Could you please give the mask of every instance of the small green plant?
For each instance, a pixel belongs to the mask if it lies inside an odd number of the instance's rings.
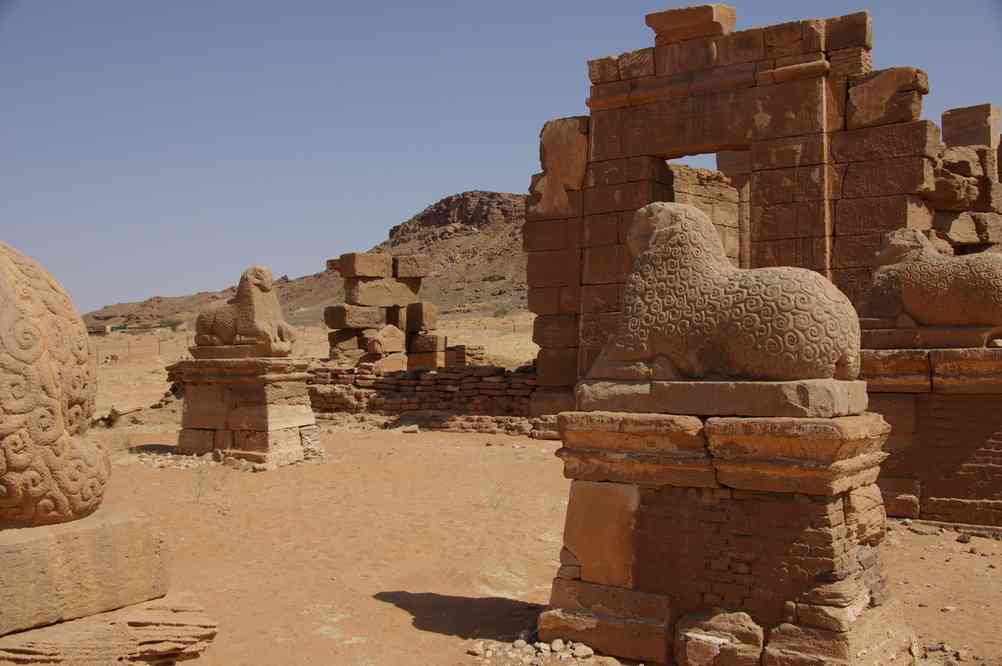
[[[509,315],[513,312],[513,308],[509,305],[499,305],[495,310],[493,316],[496,318],[502,318]]]

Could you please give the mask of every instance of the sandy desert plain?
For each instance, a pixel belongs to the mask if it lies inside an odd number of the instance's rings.
[[[149,340],[120,334],[94,339],[100,353],[117,353],[119,361],[100,364],[98,414],[140,408],[111,427],[91,430],[112,449],[114,469],[106,505],[140,510],[155,518],[167,537],[173,590],[194,592],[220,625],[219,637],[201,659],[206,665],[316,664],[348,666],[414,664],[440,665],[532,663],[508,652],[521,631],[531,630],[548,599],[551,578],[557,567],[569,484],[554,453],[560,443],[501,435],[461,434],[322,424],[322,443],[329,457],[324,464],[295,465],[264,474],[244,473],[212,462],[178,465],[164,454],[176,443],[181,401],[150,410],[167,389],[165,366],[184,352],[188,334],[180,332]],[[991,535],[972,535],[915,522],[890,520],[882,548],[894,591],[930,663],[1002,664],[1002,635],[998,611],[1002,601],[1002,542]],[[484,345],[492,359],[513,366],[534,355],[529,312],[501,316],[447,316],[442,326],[452,341]],[[321,357],[326,340],[323,329],[306,328],[301,353]],[[480,641],[507,641],[490,660],[467,653]],[[597,656],[579,663],[619,664]]]

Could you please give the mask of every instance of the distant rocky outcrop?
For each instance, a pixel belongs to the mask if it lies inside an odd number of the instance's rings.
[[[491,310],[524,307],[526,298],[525,259],[522,249],[522,227],[525,215],[525,195],[480,191],[471,191],[445,197],[408,220],[391,228],[387,240],[371,250],[395,254],[427,254],[431,262],[431,272],[422,293],[442,311],[463,310]],[[83,316],[88,327],[182,325],[191,322],[199,311],[213,304],[234,297],[234,288],[174,297],[155,296],[140,302],[109,305]],[[289,322],[295,325],[321,325],[323,307],[344,301],[342,278],[337,272],[327,271],[292,279],[283,276],[275,281],[275,289]],[[330,257],[365,248],[331,247]]]

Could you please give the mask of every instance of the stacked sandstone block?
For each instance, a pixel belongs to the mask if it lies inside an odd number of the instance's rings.
[[[742,270],[733,266],[709,217],[693,206],[659,202],[640,209],[629,231],[634,265],[627,282],[619,329],[576,390],[576,410],[558,414],[565,477],[572,479],[560,562],[548,609],[539,618],[540,639],[571,638],[609,654],[650,663],[695,666],[734,664],[876,666],[911,664],[911,635],[888,595],[878,548],[883,537],[885,514],[877,480],[890,427],[879,414],[867,412],[866,383],[858,380],[860,333],[853,304],[827,280],[806,269]]]
[[[330,358],[347,366],[362,362],[373,363],[382,371],[391,371],[440,367],[446,364],[446,337],[436,333],[438,312],[434,305],[419,299],[421,280],[429,274],[429,261],[425,255],[392,256],[379,253],[349,253],[327,263],[329,268],[336,265],[344,279],[346,304],[327,307],[324,312],[325,323],[329,328]]]
[[[889,515],[943,521],[1002,526],[1002,382],[1002,349],[976,348],[950,349],[912,349],[863,350],[863,374],[868,384],[871,408],[884,416],[893,428],[887,449],[892,455],[884,465],[879,483],[884,495]]]
[[[1002,241],[1002,187],[999,182],[999,143],[1000,113],[998,108],[990,103],[971,107],[948,110],[942,116],[942,129],[944,145],[938,156],[936,188],[931,196],[936,212],[932,226],[956,254],[967,254],[997,248]]]
[[[925,76],[916,70],[871,71],[872,27],[867,13],[734,31],[734,11],[723,5],[708,5],[648,15],[647,23],[655,32],[654,46],[588,62],[590,116],[552,120],[545,125],[540,136],[542,172],[532,177],[524,233],[531,310],[540,316],[538,369],[541,389],[534,398],[534,411],[552,413],[568,407],[569,386],[589,370],[621,307],[621,287],[629,269],[624,232],[634,211],[655,200],[700,204],[716,225],[729,255],[740,267],[799,265],[845,282],[865,278],[852,257],[862,252],[869,262],[868,230],[858,229],[853,205],[864,208],[884,226],[906,226],[909,209],[932,184],[931,158],[879,130],[882,125],[912,125],[919,111]],[[721,168],[732,182],[727,188],[696,172],[666,165],[664,160],[705,153],[721,153]],[[842,211],[846,238],[839,247],[837,224],[842,199],[860,199]],[[856,144],[866,139],[871,143],[852,154],[835,153],[833,142]],[[883,205],[880,215],[870,210]]]

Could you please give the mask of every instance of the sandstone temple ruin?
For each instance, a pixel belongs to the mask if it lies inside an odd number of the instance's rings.
[[[539,635],[588,641],[604,652],[652,663],[705,664],[910,664],[910,633],[887,594],[877,549],[883,534],[885,494],[893,515],[1002,525],[1002,479],[999,475],[1002,269],[998,110],[989,104],[946,112],[940,126],[920,118],[928,77],[916,68],[872,69],[872,24],[867,12],[736,31],[734,8],[715,3],[649,14],[654,46],[588,62],[590,115],[547,121],[540,134],[541,172],[532,177],[523,237],[528,258],[529,305],[541,335],[533,413],[559,413],[560,455],[572,482],[559,567]],[[719,172],[693,169],[666,160],[715,153]]]
[[[195,602],[180,595],[166,596],[169,588],[165,544],[147,517],[133,513],[100,509],[110,471],[108,452],[88,437],[96,390],[96,365],[83,321],[61,286],[44,268],[16,250],[0,242],[0,563],[0,662],[24,664],[45,663],[96,664],[121,663],[170,663],[197,658],[216,637],[216,624]]]
[[[997,473],[1002,424],[998,402],[1001,355],[997,299],[1002,218],[1002,191],[999,180],[999,110],[989,104],[947,111],[940,124],[921,119],[922,99],[931,85],[923,71],[908,66],[873,70],[871,18],[866,12],[735,31],[735,9],[716,4],[654,13],[645,18],[654,35],[653,46],[588,62],[590,115],[549,121],[540,133],[541,172],[532,177],[524,236],[528,262],[528,301],[540,332],[534,415],[574,409],[573,385],[587,376],[619,325],[632,262],[629,233],[635,212],[656,200],[694,205],[704,212],[716,229],[729,262],[740,268],[791,266],[812,269],[847,294],[860,317],[863,377],[869,381],[873,410],[884,414],[895,430],[888,445],[893,454],[881,479],[894,515],[1002,525],[1002,480]],[[689,168],[665,160],[715,153],[719,172]],[[952,286],[923,277],[927,265]],[[976,278],[959,277],[976,268]]]

